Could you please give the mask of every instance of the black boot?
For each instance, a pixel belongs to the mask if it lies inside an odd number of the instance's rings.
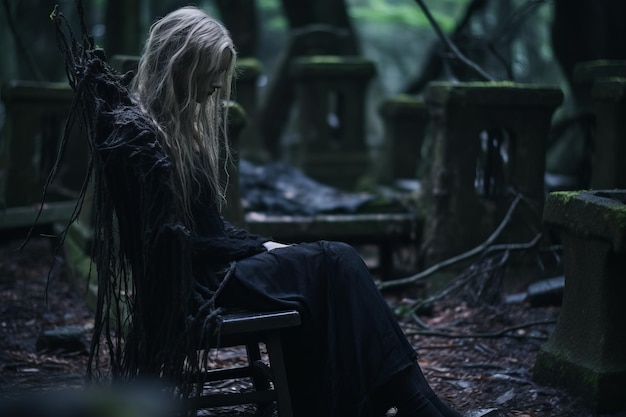
[[[410,373],[410,377],[413,381],[413,384],[417,386],[420,390],[437,409],[443,417],[462,417],[461,414],[453,410],[443,402],[441,400],[431,389],[424,376],[419,365],[415,363]]]
[[[387,410],[392,407],[396,407],[398,411],[395,417],[461,417],[461,415],[452,410],[443,403],[436,395],[429,386],[424,377],[418,364],[416,363],[394,376],[376,392],[373,397],[374,401],[378,408]]]

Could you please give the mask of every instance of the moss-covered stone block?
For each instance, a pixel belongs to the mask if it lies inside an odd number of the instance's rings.
[[[564,251],[565,287],[562,306],[558,322],[547,343],[543,345],[537,358],[533,376],[537,382],[564,387],[587,402],[591,408],[600,413],[611,413],[626,409],[626,398],[622,395],[626,384],[626,304],[624,300],[626,292],[626,190],[595,190],[597,191],[555,192],[550,194],[545,202],[544,217],[545,224],[560,237]]]
[[[549,131],[554,110],[562,103],[563,92],[557,86],[504,82],[431,82],[426,89],[423,99],[430,109],[433,146],[430,179],[432,184],[427,191],[431,217],[424,240],[430,242],[426,255],[426,263],[430,264],[471,249],[484,241],[497,227],[510,205],[511,197],[506,191],[513,189],[535,203],[540,214],[545,197],[544,190],[545,160]],[[501,236],[505,242],[526,242],[534,237],[525,224],[515,230],[511,227],[507,228],[507,236]],[[540,216],[529,212],[527,218],[532,219],[538,229],[541,222]]]
[[[596,121],[596,128],[591,183],[591,187],[596,189],[609,188],[626,188],[626,166],[623,162],[626,157],[626,98],[626,77],[609,77],[598,80],[593,84],[592,93],[593,108]]]
[[[360,178],[369,170],[371,162],[365,135],[366,96],[368,83],[376,73],[376,67],[371,61],[356,56],[312,55],[310,56],[294,58],[290,68],[291,76],[295,84],[298,140],[288,152],[289,161],[303,170],[306,174],[323,183],[346,189],[354,189]]]
[[[421,151],[430,118],[428,107],[423,101],[407,95],[398,95],[386,99],[380,104],[379,111],[384,121],[384,156],[383,163],[376,167],[380,171],[376,174],[382,183],[389,183],[398,179],[416,179],[421,161]]]

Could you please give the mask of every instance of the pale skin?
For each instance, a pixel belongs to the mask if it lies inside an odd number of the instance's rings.
[[[263,242],[263,246],[267,249],[265,250],[270,251],[274,249],[290,246],[290,245],[285,244],[277,242],[272,241],[268,241],[264,243]]]
[[[229,64],[232,58],[232,54],[229,50],[225,50],[221,58],[219,68],[218,66],[218,71],[212,71],[206,68],[209,66],[204,64],[205,70],[199,70],[196,79],[196,102],[201,103],[205,101],[217,90],[223,87],[224,76],[229,67]]]

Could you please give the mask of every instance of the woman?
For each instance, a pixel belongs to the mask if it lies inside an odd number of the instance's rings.
[[[224,202],[224,190],[219,180],[225,169],[223,154],[228,147],[225,127],[227,116],[223,101],[229,99],[237,52],[225,27],[196,7],[184,7],[169,14],[152,25],[139,65],[129,89],[96,57],[81,64],[77,54],[70,56],[70,83],[91,106],[87,111],[94,116],[92,139],[95,145],[96,193],[96,255],[100,292],[95,334],[107,333],[107,323],[119,313],[112,312],[128,283],[119,279],[132,269],[134,298],[132,308],[134,316],[123,345],[105,338],[111,351],[114,375],[133,377],[156,374],[175,377],[194,341],[181,339],[180,327],[206,329],[219,307],[237,307],[255,310],[293,308],[300,312],[303,325],[290,335],[285,351],[295,416],[382,416],[390,407],[397,407],[398,416],[446,417],[460,416],[442,403],[428,386],[417,363],[415,354],[357,252],[346,244],[326,241],[293,245],[281,244],[234,227],[218,215]],[[94,338],[92,354],[96,366],[99,338]],[[91,80],[92,99],[80,89]],[[111,249],[119,231],[120,253]]]

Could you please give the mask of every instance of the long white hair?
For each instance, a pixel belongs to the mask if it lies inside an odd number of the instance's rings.
[[[159,141],[174,163],[172,188],[178,193],[179,207],[189,222],[188,226],[193,226],[191,204],[200,190],[209,191],[218,211],[225,200],[225,192],[220,180],[220,166],[225,170],[229,154],[227,131],[227,107],[223,103],[230,99],[231,85],[235,64],[236,54],[230,34],[222,24],[199,8],[187,6],[170,13],[152,25],[131,87],[140,106],[156,122],[159,132]],[[229,57],[228,68],[223,74],[222,87],[200,103],[196,102],[197,78],[200,72],[218,72],[227,52]]]

